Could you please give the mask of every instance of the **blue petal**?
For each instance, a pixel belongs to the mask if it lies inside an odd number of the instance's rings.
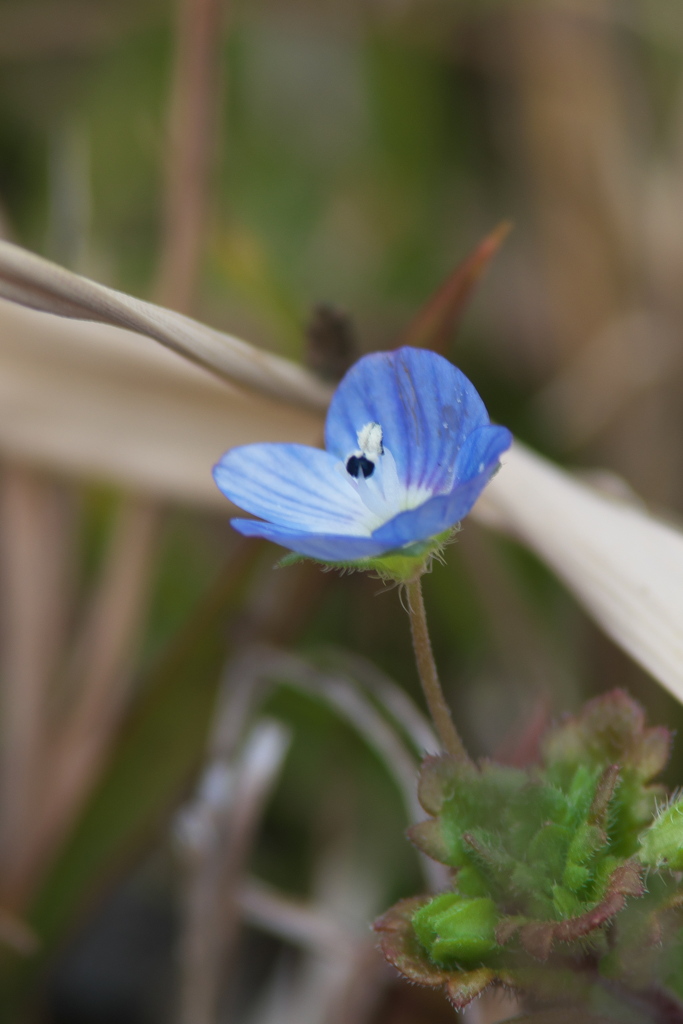
[[[459,479],[452,491],[447,494],[435,496],[416,508],[401,513],[373,532],[373,539],[385,543],[388,550],[421,540],[425,540],[447,530],[461,520],[470,511],[498,465],[500,455],[510,446],[512,436],[506,428],[490,425],[477,429],[466,441],[456,467],[456,475]]]
[[[382,426],[384,444],[393,454],[401,480],[409,486],[422,486],[436,493],[451,490],[456,459],[466,437],[475,429],[490,423],[485,407],[474,387],[465,375],[444,358],[430,351],[405,347],[389,353],[374,353],[363,358],[348,371],[333,397],[326,421],[326,448],[341,460],[357,448],[357,433],[367,422],[377,422]]]
[[[402,512],[374,532],[371,539],[382,542],[385,551],[396,549],[415,542],[429,539],[449,529],[462,519],[470,511],[492,474],[487,472],[455,488],[453,492],[432,498],[416,508]]]
[[[491,424],[475,429],[466,439],[458,455],[455,468],[455,483],[463,482],[473,478],[488,470],[492,471],[498,463],[500,457],[510,446],[512,442],[512,434],[507,428]]]
[[[254,520],[233,519],[230,524],[243,535],[261,537],[301,554],[321,561],[334,562],[347,562],[370,558],[381,554],[387,550],[386,544],[370,538],[314,533],[289,529]]]
[[[220,490],[241,509],[278,525],[298,530],[332,534],[369,536],[370,529],[367,525],[370,514],[353,487],[336,468],[339,460],[323,450],[296,444],[264,444],[244,445],[228,451],[214,468],[214,478]]]

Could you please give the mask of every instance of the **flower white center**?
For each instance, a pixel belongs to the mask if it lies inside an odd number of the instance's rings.
[[[369,533],[402,511],[417,507],[430,497],[432,493],[423,488],[408,487],[399,479],[396,463],[391,452],[383,443],[383,431],[381,425],[375,422],[368,422],[357,433],[358,448],[347,457],[343,465],[347,477],[370,514],[366,525]]]

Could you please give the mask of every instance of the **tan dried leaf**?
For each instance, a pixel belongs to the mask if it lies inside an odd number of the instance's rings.
[[[503,466],[476,507],[475,514],[483,521],[516,536],[555,571],[604,630],[655,678],[664,684],[678,699],[683,700],[683,532],[658,519],[639,506],[601,492],[565,472],[517,442],[503,458]]]
[[[70,320],[37,312],[0,300],[0,454],[28,464],[110,482],[165,498],[229,509],[213,482],[210,467],[231,446],[257,441],[284,440],[317,445],[322,439],[322,417],[310,411],[239,388],[190,363],[146,337],[103,324]]]

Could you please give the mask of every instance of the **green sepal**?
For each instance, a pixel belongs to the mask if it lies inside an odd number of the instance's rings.
[[[314,561],[313,559],[308,559],[307,557],[296,552],[289,552],[276,562],[275,568],[286,568],[309,560]]]
[[[284,568],[306,561],[311,561],[327,569],[335,569],[345,572],[374,572],[381,578],[392,582],[406,583],[415,580],[429,569],[432,559],[438,556],[444,546],[459,529],[459,525],[425,541],[420,541],[389,552],[380,557],[350,561],[324,561],[294,552],[289,553],[281,558],[276,564],[276,568]]]

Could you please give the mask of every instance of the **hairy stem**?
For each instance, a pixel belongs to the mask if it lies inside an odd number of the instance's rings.
[[[454,724],[439,681],[428,630],[424,603],[420,578],[406,584],[407,597],[413,645],[419,676],[430,714],[443,749],[459,761],[466,763],[472,763]]]

